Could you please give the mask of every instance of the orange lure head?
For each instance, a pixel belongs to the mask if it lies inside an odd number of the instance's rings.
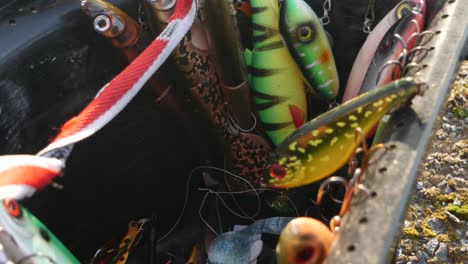
[[[283,230],[280,235],[279,241],[276,247],[277,260],[278,264],[309,264],[322,263],[328,255],[329,250],[334,238],[334,234],[329,229],[326,225],[315,219],[307,217],[298,217],[289,222]]]

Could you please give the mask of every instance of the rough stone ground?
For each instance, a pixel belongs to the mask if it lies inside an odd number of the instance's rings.
[[[403,234],[398,251],[396,264],[409,263],[459,263],[468,264],[468,178],[466,170],[468,164],[468,61],[463,61],[454,85],[448,100],[447,106],[440,114],[434,128],[433,137],[419,171],[419,178],[407,214],[402,231]]]

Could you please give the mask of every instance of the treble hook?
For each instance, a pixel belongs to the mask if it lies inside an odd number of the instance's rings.
[[[434,50],[434,47],[432,47],[418,46],[414,48],[409,52],[408,53],[409,60],[412,62],[419,62],[426,57],[429,52],[430,51]],[[417,55],[421,53],[422,52],[423,52],[422,55],[416,56]]]
[[[424,6],[425,5],[424,0],[420,0],[417,5],[412,9],[416,11],[419,13],[423,13],[421,12],[422,10],[422,9]]]
[[[411,22],[412,23],[416,26],[416,32],[412,33],[408,39],[407,39],[405,47],[411,42],[413,38],[416,38],[415,42],[416,44],[419,43],[421,34],[420,27],[418,23],[415,19],[412,19]]]
[[[251,112],[251,117],[252,117],[254,122],[251,128],[245,129],[242,128],[235,120],[232,116],[230,112],[231,111],[226,111],[229,119],[234,127],[239,131],[237,132],[242,132],[247,133],[251,132],[256,129],[257,124],[257,120],[254,114],[254,113]]]
[[[404,67],[402,76],[411,76],[415,74],[424,68],[425,68],[424,65],[420,65],[420,64],[415,62],[411,62]],[[410,72],[412,69],[416,69],[416,71],[415,71],[410,74]]]
[[[320,186],[317,195],[316,202],[319,206],[321,204],[325,190],[330,184],[335,184],[337,183],[342,185],[345,189],[345,196],[342,203],[339,214],[331,219],[329,224],[332,231],[337,231],[340,225],[342,216],[348,212],[349,208],[350,202],[354,188],[347,180],[342,177],[337,176],[333,176],[324,181]]]
[[[440,33],[440,31],[424,30],[426,31],[421,32],[420,34],[420,38],[418,39],[420,42],[416,44],[419,46],[424,46],[430,41],[431,41],[434,36]],[[430,36],[422,42],[424,36],[426,36],[426,35]]]
[[[365,18],[365,20],[363,24],[363,32],[367,34],[371,32],[371,26],[375,19],[375,14],[374,10],[375,4],[375,0],[370,0],[369,3],[366,13]]]
[[[400,61],[401,60],[389,60],[383,65],[382,66],[379,70],[377,75],[376,84],[378,84],[380,79],[380,77],[384,69],[393,64],[397,65],[401,70],[403,67],[403,66]]]
[[[322,6],[323,10],[323,16],[320,18],[322,25],[328,25],[331,21],[329,14],[329,11],[330,13],[332,7],[332,3],[331,0],[325,0]]]
[[[366,138],[361,128],[360,129],[359,127],[355,129],[355,140],[356,144],[360,139],[361,143],[361,147],[356,148],[354,155],[354,158],[358,155],[362,153],[361,164],[361,166],[357,169],[358,173],[354,172],[353,175],[353,179],[352,177],[353,184],[355,183],[359,184],[363,181],[363,176],[367,170],[370,155],[376,151],[377,150],[383,148],[387,149],[386,145],[381,143],[374,145],[370,148],[368,146],[366,140]]]

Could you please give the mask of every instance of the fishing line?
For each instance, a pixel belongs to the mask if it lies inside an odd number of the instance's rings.
[[[240,192],[218,192],[214,191],[211,189],[201,189],[215,194],[221,199],[221,200],[223,204],[232,213],[242,218],[247,219],[252,219],[257,216],[260,212],[261,208],[261,201],[259,193],[258,193],[256,188],[247,180],[242,177],[231,172],[227,170],[215,167],[207,166],[203,166],[206,167],[223,172],[224,178],[226,175],[225,173],[235,178],[239,179],[245,182],[249,185],[250,189],[246,191],[240,191],[246,193],[247,192],[254,191],[257,198],[257,200],[258,204],[257,209],[254,214],[250,215],[246,214],[242,209],[241,211],[246,215],[244,216],[239,215],[235,212],[231,208],[227,206],[223,198],[219,196],[216,194],[235,194]]]
[[[199,216],[200,218],[209,229],[217,236],[219,236],[219,232],[218,234],[211,226],[203,217],[201,213],[203,207],[206,200],[206,199],[210,193],[208,192],[206,192],[204,197],[200,206],[199,211],[198,210]]]
[[[183,204],[181,212],[173,226],[169,229],[169,231],[157,240],[157,243],[161,241],[169,235],[177,226],[180,222],[183,216],[186,209],[188,203],[189,193],[190,182],[193,175],[195,171],[203,169],[207,169],[225,172],[232,176],[242,180],[246,182],[252,189],[256,189],[255,188],[250,182],[245,179],[226,170],[219,168],[211,166],[198,166],[191,171],[187,180],[184,204]],[[255,217],[259,213],[261,206],[261,201],[259,196],[257,192],[255,191],[257,195],[258,201],[258,207],[256,213],[253,217]],[[206,197],[203,199],[206,200]]]
[[[211,190],[213,189],[205,188],[200,188],[197,190],[203,191],[207,191],[211,193],[218,194],[243,194],[254,191],[270,191],[275,192],[285,197],[290,203],[294,209],[296,213],[297,216],[300,216],[299,212],[297,208],[297,207],[289,196],[285,194],[278,190],[270,188],[257,188],[249,190],[226,192],[221,192]],[[312,202],[316,205],[315,201],[312,200]]]
[[[248,216],[248,215],[242,208],[237,201],[237,200],[233,194],[231,194],[232,200],[233,198],[234,203],[237,207],[244,215],[244,216]],[[229,183],[224,172],[223,171],[224,181],[225,182],[227,189],[228,187],[228,191],[232,191]],[[226,169],[227,165],[226,155],[225,154],[224,161],[224,169]]]
[[[16,262],[16,264],[20,264],[24,262],[33,258],[37,258],[38,257],[47,259],[51,263],[57,264],[53,258],[43,253],[37,252],[39,253],[35,253],[25,256]]]

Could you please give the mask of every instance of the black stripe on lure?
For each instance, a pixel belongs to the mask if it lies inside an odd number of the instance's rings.
[[[347,102],[321,115],[305,124],[282,142],[272,154],[264,172],[264,185],[276,188],[291,188],[298,187],[318,181],[330,175],[344,165],[352,155],[360,142],[355,139],[355,128],[361,128],[364,134],[368,134],[377,124],[384,115],[398,105],[408,101],[418,93],[420,87],[411,77],[397,80]]]

